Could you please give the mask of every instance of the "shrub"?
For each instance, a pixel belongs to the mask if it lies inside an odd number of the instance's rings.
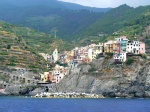
[[[105,53],[107,57],[112,58],[113,57],[113,53]]]
[[[11,45],[7,45],[7,49],[10,49],[11,47]]]
[[[134,61],[132,57],[128,58],[128,60],[126,62],[126,64],[131,65],[133,62]]]
[[[145,59],[147,59],[147,55],[146,54],[142,54],[142,58]]]
[[[97,69],[93,67],[89,69],[88,72],[93,72],[97,70]]]

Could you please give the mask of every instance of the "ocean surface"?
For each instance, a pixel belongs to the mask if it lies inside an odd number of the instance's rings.
[[[0,112],[150,112],[150,99],[60,99],[36,98],[31,98],[13,97],[0,97]]]

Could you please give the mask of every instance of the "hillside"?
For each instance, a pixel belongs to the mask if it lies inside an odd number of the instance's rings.
[[[51,53],[57,46],[59,50],[62,50],[71,49],[71,45],[65,42],[60,39],[54,38],[53,36],[45,34],[46,33],[41,33],[31,29],[23,27],[19,27],[5,22],[0,21],[0,60],[1,66],[7,66],[20,67],[29,68],[35,71],[42,71],[47,69],[46,66],[46,62],[42,57],[38,55],[38,53],[42,52]]]
[[[11,5],[20,7],[31,6],[38,6],[42,5],[43,6],[48,6],[50,8],[58,8],[63,9],[76,10],[80,10],[84,9],[95,12],[106,12],[112,9],[110,8],[99,8],[84,6],[77,4],[73,3],[65,2],[58,0],[20,0],[22,1],[18,0],[1,0],[0,3],[0,4]]]
[[[149,15],[150,6],[146,6],[134,8],[130,7],[126,5],[123,5],[118,7],[114,9],[113,9],[105,14],[103,17],[98,20],[93,24],[86,29],[85,30],[81,35],[97,35],[103,33],[109,35],[110,35],[117,32],[118,34],[118,31],[126,29],[126,32],[130,32],[126,35],[131,34],[128,36],[132,36],[141,32],[142,32],[147,25],[149,25],[149,22],[150,20],[148,19]],[[133,31],[136,27],[136,30],[138,27],[138,30]],[[120,33],[120,35],[124,34],[126,33]],[[142,23],[139,22],[146,21]],[[137,28],[136,26],[137,24]],[[132,34],[131,32],[132,31]]]
[[[32,28],[40,31],[43,32],[54,34],[54,30],[57,30],[57,35],[62,38],[66,40],[70,39],[71,41],[70,37],[77,34],[87,27],[103,15],[103,13],[109,11],[107,10],[111,10],[109,8],[103,9],[86,7],[75,4],[63,2],[55,0],[22,0],[24,1],[16,0],[4,0],[0,1],[0,19],[7,22],[14,24],[20,25]]]

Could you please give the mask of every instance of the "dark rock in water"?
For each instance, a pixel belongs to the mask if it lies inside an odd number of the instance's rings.
[[[31,96],[36,96],[34,95],[39,94],[45,92],[45,89],[40,87],[35,89],[34,90],[29,92],[28,95]]]
[[[144,97],[144,92],[136,92],[135,95],[135,97],[142,98]]]
[[[26,95],[30,92],[34,90],[34,88],[32,87],[27,87],[25,88],[20,90],[19,93],[21,95]]]
[[[113,92],[105,92],[101,94],[105,97],[112,97],[110,98],[116,97],[115,93]]]

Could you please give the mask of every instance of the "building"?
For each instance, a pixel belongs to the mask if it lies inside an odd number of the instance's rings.
[[[115,38],[116,42],[118,45],[119,50],[117,51],[122,52],[126,52],[127,45],[129,40],[128,40],[126,36],[123,36],[119,38]]]
[[[140,43],[139,53],[141,54],[145,54],[146,50],[145,47],[145,43],[141,42]]]
[[[113,50],[113,45],[114,41],[112,40],[107,41],[109,42],[104,43],[104,52],[108,53],[111,52],[112,54]]]
[[[65,76],[69,74],[69,69],[66,67],[61,66],[57,65],[56,65],[53,70],[52,72],[53,74],[53,78],[55,79],[55,82],[54,81],[54,79],[52,82],[56,83],[59,83],[63,78]]]
[[[48,81],[47,75],[49,75],[49,72],[44,72],[44,74],[40,74],[41,78],[41,81],[46,82]]]
[[[125,62],[127,58],[126,53],[115,53],[113,59],[114,57],[114,62]]]
[[[117,41],[114,41],[113,46],[113,53],[120,53],[121,52],[120,47],[120,43],[117,43]]]
[[[139,54],[139,53],[140,49],[139,51],[140,47],[140,42],[138,41],[129,41],[126,47],[126,52],[130,53]]]
[[[92,61],[94,59],[96,59],[97,55],[103,52],[104,52],[104,47],[103,43],[100,43],[88,49],[88,58]]]
[[[59,60],[58,51],[56,48],[53,52],[52,57],[53,57],[53,61],[54,63]]]

